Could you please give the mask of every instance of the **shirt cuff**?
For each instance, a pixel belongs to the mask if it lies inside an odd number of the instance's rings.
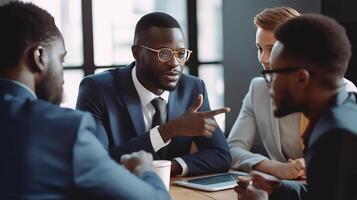
[[[159,125],[155,127],[150,130],[150,137],[151,143],[155,152],[159,151],[162,148],[168,145],[171,141],[171,139],[169,140],[165,143],[162,138],[158,130]]]
[[[182,169],[182,171],[181,175],[178,176],[187,176],[188,174],[188,167],[184,160],[182,158],[178,157],[173,159],[176,160],[178,162]]]

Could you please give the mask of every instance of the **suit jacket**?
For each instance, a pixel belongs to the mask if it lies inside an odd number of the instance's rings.
[[[12,200],[20,199],[24,200],[59,199],[170,199],[169,195],[161,181],[154,172],[146,171],[138,178],[112,160],[108,153],[94,135],[96,131],[95,123],[90,114],[63,108],[38,99],[24,86],[16,82],[0,79],[0,128],[1,132],[0,149],[0,189],[1,199]]]
[[[252,79],[249,90],[245,97],[238,117],[227,139],[232,157],[232,168],[249,172],[254,165],[266,159],[276,160],[282,162],[287,162],[288,159],[294,159],[303,157],[303,150],[301,144],[301,139],[299,134],[301,113],[294,113],[281,118],[276,118],[273,113],[273,105],[272,100],[269,94],[269,89],[262,77]],[[354,84],[346,79],[344,79],[346,91],[357,91],[357,89]],[[283,141],[285,146],[289,151],[284,152],[283,145]],[[284,137],[290,139],[288,141],[282,140],[283,134]]]
[[[81,82],[79,92],[77,103],[77,108],[92,113],[100,129],[99,136],[103,142],[111,151],[113,158],[119,160],[121,155],[131,152],[140,150],[144,150],[152,153],[155,159],[159,159],[153,148],[150,140],[150,136],[145,130],[141,103],[137,92],[133,83],[131,73],[134,63],[123,68],[118,68],[87,77]],[[224,135],[218,127],[211,138],[203,137],[189,137],[179,136],[172,138],[167,147],[167,159],[172,159],[176,157],[181,157],[187,165],[189,171],[189,175],[227,171],[230,167],[231,159],[226,141]],[[193,105],[199,94],[203,94],[204,101],[200,111],[206,111],[210,110],[207,94],[203,81],[190,75],[182,74],[175,89],[170,91],[168,105],[167,121],[175,119],[185,113],[189,107]],[[193,140],[197,146],[198,152],[190,155],[190,148]]]
[[[308,145],[306,150],[305,159],[307,167],[307,187],[303,185],[291,182],[284,182],[281,191],[276,193],[276,199],[313,199],[336,200],[357,200],[357,156],[354,155],[357,150],[357,93],[347,93],[346,90],[341,90],[335,97],[330,107],[320,117],[312,132],[308,141]]]

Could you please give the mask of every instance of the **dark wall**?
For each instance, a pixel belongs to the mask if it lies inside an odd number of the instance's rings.
[[[253,19],[255,15],[265,8],[279,6],[289,6],[294,8],[301,12],[308,12],[321,13],[321,0],[223,0],[223,44],[224,56],[223,61],[224,67],[225,89],[225,105],[231,107],[231,112],[227,114],[226,123],[226,134],[228,134],[239,112],[243,98],[248,90],[250,81],[253,77],[260,76],[261,66],[257,59],[257,54],[255,44],[255,27],[253,23]]]
[[[338,0],[340,1],[332,0],[324,0],[321,5],[322,13],[329,16],[334,18],[343,25],[346,29],[349,38],[352,45],[352,55],[347,72],[345,77],[350,80],[357,86],[357,14],[356,10],[357,6],[357,0]]]

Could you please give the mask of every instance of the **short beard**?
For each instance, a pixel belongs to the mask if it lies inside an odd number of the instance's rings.
[[[280,102],[279,109],[276,105],[276,107],[273,113],[274,113],[274,116],[278,118],[284,117],[290,114],[298,112],[301,112],[302,110],[301,106],[297,105],[293,100],[292,94],[291,96],[290,93],[286,91],[284,97],[283,95]],[[290,103],[285,103],[288,102]]]
[[[39,99],[47,101],[52,103],[56,105],[60,105],[62,103],[63,99],[63,90],[62,85],[55,85],[54,81],[53,81],[55,77],[51,77],[47,75],[46,76],[36,88],[36,94]]]
[[[162,83],[159,79],[155,78],[151,78],[151,83],[155,85],[156,88],[169,91],[172,91],[176,89],[181,79],[181,74],[178,80],[175,84],[174,86],[166,85]]]
[[[172,91],[176,89],[178,85],[178,82],[175,82],[177,83],[173,86],[169,86],[167,87],[163,85],[161,85],[161,88],[168,91]]]

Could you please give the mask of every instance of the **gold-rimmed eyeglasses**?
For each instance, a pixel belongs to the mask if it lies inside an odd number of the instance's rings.
[[[192,52],[191,50],[183,48],[184,49],[174,50],[173,50],[169,48],[154,49],[143,45],[136,45],[139,46],[157,53],[158,59],[162,62],[166,62],[170,60],[174,55],[176,59],[179,63],[185,63],[189,58]]]

